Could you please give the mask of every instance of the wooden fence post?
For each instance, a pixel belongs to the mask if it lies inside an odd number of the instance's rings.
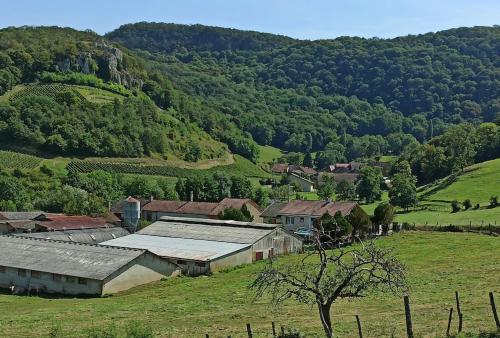
[[[283,337],[285,333],[284,326],[281,326],[281,333]]]
[[[359,338],[363,338],[361,323],[358,315],[355,315],[357,323],[358,331]]]
[[[457,308],[457,312],[459,321],[458,330],[459,334],[462,330],[463,324],[463,317],[460,306],[459,296],[458,291],[455,291],[455,295]]]
[[[248,338],[252,338],[253,337],[252,333],[251,326],[248,322],[246,325],[247,330]]]
[[[489,292],[490,303],[491,305],[492,310],[496,325],[498,331],[500,331],[500,321],[498,316],[496,307],[494,299],[493,292]]]
[[[451,307],[449,313],[448,324],[446,334],[447,338],[448,336],[449,338],[451,325],[453,313],[453,307]]]
[[[413,338],[414,337],[413,333],[411,316],[410,307],[409,298],[406,294],[404,297],[405,316],[406,320],[407,337],[409,338]]]
[[[277,337],[276,336],[276,332],[275,323],[273,320],[272,325],[272,330],[273,338]]]

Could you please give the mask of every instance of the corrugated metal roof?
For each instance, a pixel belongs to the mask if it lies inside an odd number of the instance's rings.
[[[248,244],[242,244],[218,242],[202,240],[155,236],[140,234],[134,234],[101,243],[101,245],[145,249],[159,256],[164,257],[202,261],[210,261],[250,247]]]
[[[121,249],[97,245],[78,244],[66,242],[11,236],[0,236],[0,246],[1,250],[0,259],[0,265],[4,266],[72,276],[98,280],[102,280],[114,272],[134,259],[144,254],[144,250]]]
[[[0,219],[5,220],[31,220],[39,216],[44,213],[41,211],[34,211],[30,212],[0,212]]]
[[[72,230],[43,232],[19,234],[15,236],[25,237],[64,241],[89,244],[95,244],[125,236],[131,234],[126,229],[119,227],[112,227],[114,228],[92,229]]]
[[[59,215],[51,215],[43,214],[37,218],[36,225],[44,228],[48,230],[73,230],[84,229],[107,228],[112,227],[104,217],[75,216]]]
[[[154,223],[138,232],[139,234],[148,235],[179,238],[203,240],[247,244],[252,244],[273,231],[275,227],[264,229],[260,228],[238,227],[223,225],[213,225],[198,223],[192,223],[184,222],[181,220],[165,221],[161,220]]]
[[[277,227],[277,224],[272,224],[252,222],[237,221],[231,220],[225,220],[202,218],[176,217],[172,216],[162,216],[159,220],[166,222],[178,222],[196,224],[215,225],[231,227],[249,228],[262,229],[273,229]]]

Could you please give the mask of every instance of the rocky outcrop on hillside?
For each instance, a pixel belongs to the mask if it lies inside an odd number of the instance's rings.
[[[107,81],[115,82],[124,86],[130,89],[141,89],[143,84],[143,79],[133,75],[124,68],[123,63],[124,54],[119,48],[115,47],[104,41],[95,42],[91,52],[80,52],[74,57],[68,56],[57,61],[55,67],[56,71],[63,72],[75,71],[87,74],[92,74],[97,75]]]

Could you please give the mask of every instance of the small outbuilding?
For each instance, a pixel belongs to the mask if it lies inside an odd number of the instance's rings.
[[[77,295],[101,295],[119,292],[140,285],[159,280],[179,273],[179,267],[173,263],[145,250],[92,245],[15,236],[0,236],[0,287],[9,288],[15,293],[53,293]]]

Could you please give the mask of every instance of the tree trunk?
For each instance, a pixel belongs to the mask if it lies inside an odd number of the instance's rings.
[[[329,304],[323,304],[320,302],[317,303],[321,322],[322,324],[325,332],[325,336],[328,338],[332,338],[333,336],[333,331],[331,322],[330,311],[331,305]]]

